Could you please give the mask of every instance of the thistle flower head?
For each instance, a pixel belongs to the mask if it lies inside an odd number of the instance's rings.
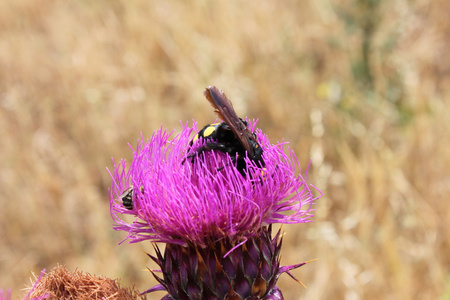
[[[24,300],[62,299],[118,299],[125,300],[138,299],[138,292],[133,288],[123,288],[118,280],[94,275],[78,270],[71,272],[62,266],[57,266],[48,273],[45,273],[45,268],[41,273],[35,282]]]
[[[147,141],[142,137],[133,151],[133,160],[129,165],[123,160],[116,164],[112,173],[113,183],[109,192],[111,213],[116,223],[116,229],[128,232],[128,239],[132,242],[147,240],[167,243],[164,254],[155,246],[157,256],[149,256],[161,267],[162,279],[153,274],[160,284],[147,291],[166,290],[169,294],[162,299],[263,299],[267,300],[284,299],[276,285],[278,277],[285,272],[292,276],[289,271],[304,264],[280,267],[281,236],[279,231],[272,239],[272,223],[300,223],[309,221],[315,199],[310,187],[302,175],[298,161],[292,151],[284,143],[272,144],[260,130],[255,129],[256,121],[246,122],[239,118],[234,111],[231,102],[222,91],[210,86],[204,94],[224,123],[210,124],[200,131],[184,125],[178,134],[160,128]],[[124,215],[131,215],[135,220],[127,223]],[[192,140],[193,131],[198,133]]]
[[[263,150],[264,167],[247,158],[245,160],[247,167],[243,176],[236,167],[233,157],[220,151],[205,151],[197,153],[195,159],[187,159],[191,150],[189,144],[196,129],[184,125],[178,134],[162,129],[157,130],[148,141],[141,138],[133,152],[133,160],[128,166],[124,159],[114,166],[112,187],[109,191],[111,214],[117,224],[115,229],[128,232],[128,239],[132,242],[146,240],[183,245],[190,243],[202,246],[224,238],[234,241],[244,241],[256,235],[262,226],[277,223],[295,223],[308,222],[311,216],[312,206],[315,199],[309,186],[301,174],[299,164],[293,152],[283,143],[271,144],[265,134],[255,128],[256,122],[252,121],[248,126],[255,135]],[[132,210],[125,208],[120,195],[132,186]],[[201,147],[207,142],[199,138],[192,147]],[[133,222],[128,223],[123,215],[130,215],[135,218]]]

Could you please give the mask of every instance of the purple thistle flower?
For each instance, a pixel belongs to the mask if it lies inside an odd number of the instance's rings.
[[[130,242],[148,241],[168,243],[163,254],[155,245],[157,255],[151,257],[161,268],[163,279],[153,274],[160,284],[147,291],[166,290],[169,294],[162,299],[264,299],[269,300],[284,299],[276,284],[278,277],[285,272],[295,279],[289,271],[305,264],[280,267],[280,253],[282,238],[279,230],[272,239],[272,223],[288,224],[310,222],[312,205],[322,195],[315,187],[306,183],[306,173],[302,177],[299,163],[294,153],[285,143],[271,144],[265,134],[255,127],[257,122],[253,121],[246,125],[233,112],[227,115],[228,122],[209,127],[210,130],[222,130],[223,136],[232,134],[245,149],[244,142],[237,135],[246,133],[253,157],[242,157],[243,151],[230,140],[226,141],[233,151],[224,151],[217,140],[215,145],[208,134],[190,143],[194,131],[198,133],[196,126],[189,128],[186,123],[178,134],[160,128],[146,141],[142,136],[133,152],[133,160],[128,166],[125,159],[116,164],[112,173],[113,183],[109,193],[111,214],[116,223],[115,229],[126,231]],[[221,116],[233,109],[231,103],[222,91],[214,87],[209,87],[205,95]],[[124,220],[123,215],[131,215],[135,219],[130,224]],[[312,189],[319,192],[319,197],[313,195]]]
[[[237,241],[243,241],[255,235],[261,227],[275,223],[296,223],[309,222],[313,204],[315,199],[309,186],[301,175],[296,175],[299,164],[293,152],[288,148],[285,155],[283,143],[275,145],[270,144],[268,138],[258,129],[255,133],[264,151],[265,168],[258,167],[252,161],[247,160],[249,176],[242,176],[234,166],[231,158],[220,151],[208,151],[201,154],[202,158],[183,164],[193,129],[183,125],[181,133],[177,134],[160,129],[148,141],[140,140],[133,152],[134,158],[127,171],[126,161],[122,160],[114,167],[112,187],[110,191],[111,214],[118,225],[114,229],[126,231],[131,242],[146,240],[179,244],[193,243],[199,245],[205,245],[211,241],[227,237]],[[133,210],[128,210],[123,206],[120,196],[129,186],[133,187]],[[132,224],[122,220],[121,215],[134,215],[136,219]],[[248,126],[253,129],[255,121]]]

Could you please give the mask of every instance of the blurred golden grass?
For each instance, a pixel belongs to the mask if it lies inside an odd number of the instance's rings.
[[[216,118],[202,96],[203,87],[214,84],[226,91],[240,115],[260,119],[259,125],[274,141],[286,139],[296,151],[304,167],[313,158],[308,178],[326,194],[316,205],[314,223],[284,226],[286,232],[282,263],[291,264],[319,258],[294,273],[309,288],[305,289],[286,276],[281,277],[279,284],[287,299],[433,299],[444,296],[449,276],[450,254],[450,204],[446,197],[450,189],[450,126],[449,117],[450,75],[449,5],[445,0],[391,1],[347,0],[325,1],[175,1],[70,1],[14,0],[0,3],[0,132],[1,136],[0,209],[0,288],[11,287],[17,297],[33,272],[59,264],[112,278],[121,277],[125,283],[144,290],[156,284],[144,267],[154,267],[142,250],[151,251],[150,244],[116,246],[125,234],[113,231],[108,209],[107,190],[111,182],[105,167],[112,167],[111,158],[132,158],[128,143],[134,145],[141,132],[147,137],[163,123],[169,130],[195,118],[202,125]],[[149,299],[160,299],[162,294],[154,293]]]

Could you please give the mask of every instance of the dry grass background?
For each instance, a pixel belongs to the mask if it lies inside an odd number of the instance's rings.
[[[202,95],[204,87],[213,83],[227,92],[240,115],[260,118],[259,126],[275,141],[284,139],[291,142],[304,166],[313,158],[308,179],[326,194],[316,205],[314,223],[284,226],[286,232],[282,263],[290,264],[316,258],[320,259],[294,272],[307,286],[306,290],[284,275],[278,283],[288,299],[447,299],[450,267],[450,203],[447,197],[450,190],[450,53],[450,6],[447,0],[385,1],[378,0],[254,1],[105,1],[14,0],[0,2],[0,158],[0,288],[13,288],[13,296],[22,295],[31,275],[60,264],[113,278],[121,277],[125,283],[144,291],[155,283],[145,266],[154,267],[142,251],[151,251],[151,244],[117,245],[125,235],[112,229],[107,197],[111,180],[105,168],[112,167],[111,158],[132,158],[127,143],[135,144],[141,132],[147,137],[163,123],[169,129],[179,129],[179,123],[196,119],[201,125],[211,122],[215,117]],[[149,299],[160,299],[163,293],[154,293]]]

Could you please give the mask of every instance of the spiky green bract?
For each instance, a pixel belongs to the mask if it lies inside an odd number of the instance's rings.
[[[279,231],[272,239],[271,226],[263,228],[254,236],[225,256],[229,250],[236,246],[236,242],[226,238],[218,241],[212,241],[205,248],[194,244],[183,245],[167,244],[163,255],[156,246],[156,257],[149,255],[161,268],[163,274],[163,278],[158,277],[153,271],[152,273],[160,284],[147,292],[164,289],[170,293],[163,299],[205,299],[212,300],[217,299],[240,300],[244,299],[251,300],[261,299],[270,300],[283,299],[281,292],[275,285],[280,274],[280,252],[282,239]]]
[[[254,130],[255,122],[250,122],[249,129],[254,132],[263,150],[264,169],[247,159],[247,176],[242,176],[236,168],[231,157],[219,151],[205,151],[191,159],[186,159],[190,140],[193,135],[193,129],[186,126],[182,127],[181,133],[177,134],[161,129],[155,132],[149,140],[140,140],[133,152],[133,160],[129,165],[123,160],[114,165],[112,188],[109,190],[111,213],[117,224],[116,229],[128,232],[128,239],[132,242],[147,240],[185,246],[191,244],[200,247],[207,247],[212,242],[225,239],[237,244],[258,234],[263,226],[275,223],[295,223],[308,222],[311,216],[312,206],[315,199],[305,179],[301,174],[299,164],[293,152],[282,143],[273,146],[260,130]],[[119,197],[129,186],[133,187],[133,210],[127,210]],[[134,222],[128,223],[123,215],[135,216]],[[200,138],[194,147],[200,147],[204,141]]]

